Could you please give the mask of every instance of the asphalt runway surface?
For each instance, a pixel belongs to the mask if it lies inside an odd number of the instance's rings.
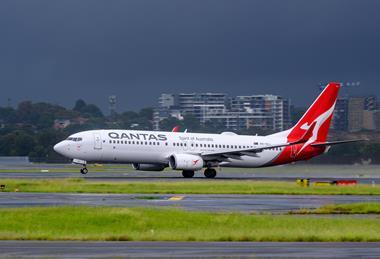
[[[60,241],[0,241],[0,246],[1,256],[6,257],[18,258],[22,257],[67,258],[90,258],[123,257],[154,257],[177,258],[183,257],[192,258],[205,258],[209,257],[228,258],[256,257],[261,258],[380,258],[380,243],[323,243],[315,242],[311,243],[285,242],[192,242],[82,242]]]
[[[65,206],[69,205],[76,206],[84,205],[91,206],[143,207],[172,207],[190,210],[211,211],[229,211],[252,212],[260,212],[283,213],[303,208],[317,208],[323,205],[332,204],[363,202],[380,202],[380,196],[348,195],[245,195],[159,195],[149,194],[145,195],[139,194],[82,194],[60,193],[28,193],[4,192],[0,194],[0,207],[4,208],[34,206]]]
[[[307,178],[313,181],[330,181],[348,179],[356,180],[360,183],[365,184],[380,184],[380,172],[375,175],[373,174],[366,176],[351,174],[342,174],[335,172],[324,172],[311,174],[293,173],[286,172],[284,173],[258,173],[236,172],[222,172],[218,173],[217,177],[213,179],[206,179],[201,172],[197,172],[194,178],[188,179],[184,179],[181,174],[181,172],[145,172],[141,171],[113,172],[89,172],[88,174],[84,175],[74,172],[21,172],[0,172],[0,178],[29,179],[48,179],[81,178],[88,180],[99,181],[182,181],[203,180],[207,181],[230,180],[238,180],[243,181],[247,180],[266,181],[295,181],[301,178]]]

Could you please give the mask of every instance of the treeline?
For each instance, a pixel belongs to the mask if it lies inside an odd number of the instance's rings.
[[[71,110],[61,106],[48,103],[33,103],[29,101],[21,102],[16,108],[4,107],[0,107],[0,156],[29,156],[31,161],[52,162],[62,162],[68,160],[54,152],[53,147],[56,143],[79,131],[94,129],[111,128],[131,128],[148,130],[152,129],[153,110],[149,107],[138,112],[129,111],[111,116],[105,116],[99,108],[93,104],[88,104],[82,100],[78,100]],[[61,121],[69,121],[68,125],[64,127],[58,126]]]
[[[67,160],[53,151],[53,147],[56,143],[76,132],[93,129],[120,129],[153,130],[153,108],[144,108],[137,112],[129,111],[105,116],[95,104],[89,104],[79,99],[71,109],[48,103],[33,103],[29,101],[21,102],[16,108],[0,107],[0,156],[29,156],[31,161],[46,162],[62,162]],[[358,143],[335,146],[325,155],[311,161],[315,163],[335,163],[348,164],[365,162],[380,163],[380,146],[378,142],[371,141]],[[161,130],[170,131],[176,126],[180,126],[181,131],[195,132],[218,133],[229,130],[224,128],[223,124],[217,122],[201,124],[196,118],[190,115],[185,115],[183,121],[175,118],[169,118],[161,121],[159,126]],[[264,135],[272,133],[259,128],[251,128],[235,133],[250,135]],[[303,113],[301,109],[295,113],[293,120],[297,121],[299,116]],[[67,125],[60,127],[59,122],[70,121]]]

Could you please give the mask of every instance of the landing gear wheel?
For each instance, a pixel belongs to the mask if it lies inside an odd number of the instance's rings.
[[[186,178],[192,178],[194,175],[194,171],[184,170],[182,172],[183,177]]]
[[[85,167],[80,170],[81,174],[87,174],[88,173],[88,169]]]
[[[206,178],[215,178],[215,177],[217,173],[215,169],[211,168],[207,168],[206,170],[205,168],[204,174]]]

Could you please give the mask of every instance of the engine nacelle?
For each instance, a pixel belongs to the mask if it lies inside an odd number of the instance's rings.
[[[145,164],[133,163],[132,166],[135,170],[146,171],[163,171],[165,169],[166,165],[162,164]]]
[[[170,167],[175,170],[187,170],[196,171],[202,169],[204,165],[204,161],[201,157],[197,155],[187,154],[173,154],[170,158],[169,163]]]

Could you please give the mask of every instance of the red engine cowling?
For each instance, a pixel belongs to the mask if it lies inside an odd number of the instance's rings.
[[[189,170],[194,171],[201,170],[204,166],[204,161],[201,157],[197,155],[187,154],[173,154],[170,158],[169,163],[170,167],[175,170]]]

